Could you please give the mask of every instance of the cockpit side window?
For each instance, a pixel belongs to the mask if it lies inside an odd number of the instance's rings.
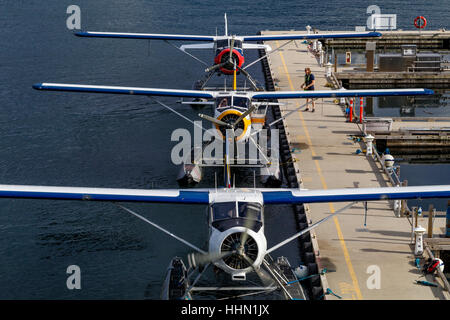
[[[226,97],[224,98],[220,98],[216,99],[216,104],[218,108],[221,108],[229,106],[229,102],[227,98]]]
[[[255,202],[238,202],[238,209],[239,217],[242,218],[246,218],[254,220],[261,221],[262,219],[262,208],[260,204]]]
[[[236,217],[236,202],[225,202],[221,203],[216,203],[212,205],[212,220],[214,221],[232,218]]]

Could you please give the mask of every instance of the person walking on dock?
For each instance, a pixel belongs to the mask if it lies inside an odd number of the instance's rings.
[[[304,83],[300,86],[305,90],[310,91],[314,90],[315,78],[313,74],[311,73],[311,69],[309,68],[305,68],[305,79]],[[312,110],[310,111],[314,112],[315,110],[315,104],[314,99],[311,99],[312,106]],[[306,100],[307,108],[303,111],[309,111],[309,109],[308,104],[310,99],[307,98]]]

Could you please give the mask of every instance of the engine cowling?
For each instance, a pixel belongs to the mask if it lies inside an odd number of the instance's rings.
[[[216,55],[216,56],[214,60],[215,65],[224,63],[223,67],[218,68],[220,69],[222,73],[230,75],[233,74],[234,68],[234,62],[236,62],[236,66],[240,68],[241,68],[244,63],[244,57],[238,50],[234,49],[233,48],[231,63],[228,62],[229,60],[231,48],[224,48],[220,53]]]
[[[215,254],[220,254],[234,251],[238,251],[216,262],[215,265],[231,275],[245,273],[253,271],[253,268],[259,268],[263,260],[267,247],[267,243],[264,234],[263,226],[258,232],[242,227],[234,227],[222,232],[216,229],[212,231],[209,243],[209,252]],[[240,242],[242,237],[243,232],[247,232],[246,240],[242,247]],[[244,258],[244,253],[247,258]]]
[[[236,137],[237,141],[243,139],[247,139],[250,133],[251,129],[251,121],[250,116],[247,116],[238,123],[235,129],[235,133],[240,134]],[[228,109],[215,116],[217,120],[232,124],[242,115],[242,112],[236,109]],[[225,139],[227,127],[214,124],[217,130],[218,136],[221,140]]]

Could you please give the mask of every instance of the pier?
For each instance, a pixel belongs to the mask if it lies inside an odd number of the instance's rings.
[[[433,279],[430,275],[424,279],[439,282],[439,287],[428,287],[419,285],[415,282],[421,275],[420,270],[415,266],[414,245],[411,240],[411,230],[412,220],[407,217],[395,216],[392,203],[387,201],[367,202],[367,212],[363,203],[357,204],[310,232],[316,262],[319,270],[328,270],[320,276],[325,300],[345,299],[390,299],[421,300],[448,299],[449,295],[440,279]],[[315,113],[298,111],[283,120],[298,183],[302,189],[317,189],[379,187],[391,186],[390,180],[378,161],[373,156],[366,156],[364,152],[356,152],[366,148],[364,141],[357,141],[350,137],[362,135],[362,124],[347,121],[343,109],[332,97],[315,101]],[[304,80],[304,67],[310,67],[316,79],[315,90],[330,90],[325,68],[321,66],[319,58],[310,50],[306,42],[294,41],[268,56],[268,63],[276,90],[299,90]],[[323,203],[325,204],[304,204],[308,222],[312,224],[346,206],[347,204]],[[303,100],[286,100],[286,104],[280,107],[282,116],[304,104]],[[445,227],[445,221],[436,218],[433,229],[440,234]],[[265,43],[270,45],[273,50],[285,43],[277,41],[270,41]],[[419,218],[418,224],[426,227],[427,219]],[[275,34],[270,31],[261,31],[262,35]]]
[[[421,87],[446,88],[450,87],[450,71],[442,72],[381,72],[377,71],[373,72],[359,72],[354,70],[348,71],[341,69],[342,71],[336,73],[336,78],[341,82],[343,86],[349,89],[370,88],[394,88]]]
[[[378,48],[383,49],[400,49],[402,45],[406,44],[409,45],[417,45],[418,49],[437,50],[450,50],[450,31],[443,29],[437,30],[423,30],[419,31],[415,30],[410,31],[406,30],[382,31],[382,36],[376,40]],[[373,41],[369,39],[326,39],[323,44],[336,49],[346,49],[350,48],[357,49],[366,49],[366,41]],[[319,31],[322,33],[326,33],[326,31]]]

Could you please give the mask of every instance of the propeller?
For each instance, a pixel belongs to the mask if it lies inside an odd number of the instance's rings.
[[[233,125],[222,121],[210,116],[203,114],[199,114],[199,118],[200,117],[204,119],[214,123],[220,126],[224,126],[229,127],[229,128],[234,129]]]
[[[257,108],[256,104],[251,106],[245,112],[241,114],[242,115],[233,122],[235,123],[227,123],[210,116],[203,114],[198,114],[199,116],[200,117],[204,119],[214,123],[220,126],[224,126],[229,128],[235,130],[237,126],[240,122]]]
[[[225,66],[226,65],[232,65],[233,63],[233,52],[235,40],[235,36],[233,34],[231,41],[229,54],[228,59],[228,61],[225,61],[222,63],[217,64],[205,69],[205,73],[206,71],[208,73],[217,69]]]

